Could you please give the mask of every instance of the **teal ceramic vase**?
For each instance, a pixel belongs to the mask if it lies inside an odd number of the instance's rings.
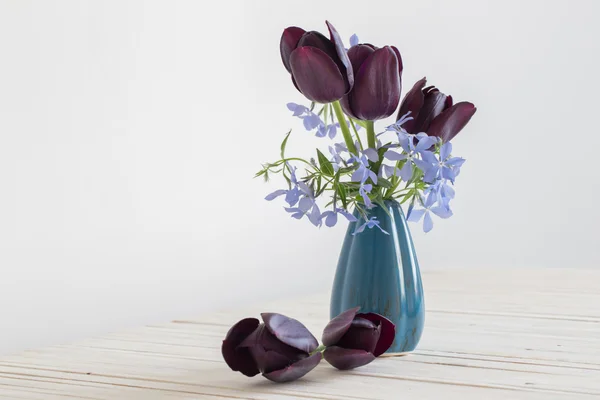
[[[396,202],[387,202],[385,211],[382,207],[375,207],[369,211],[369,218],[376,217],[381,227],[390,234],[384,234],[378,228],[366,229],[357,235],[353,235],[356,228],[365,222],[355,210],[356,222],[350,223],[346,233],[334,280],[330,308],[331,318],[352,307],[361,306],[360,312],[376,312],[390,319],[396,326],[395,340],[387,353],[405,353],[415,349],[423,331],[425,310],[422,283],[418,262],[406,219],[400,205]]]

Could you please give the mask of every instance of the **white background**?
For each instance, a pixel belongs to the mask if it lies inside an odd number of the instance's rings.
[[[262,197],[282,185],[279,181],[266,185],[252,177],[262,162],[275,159],[284,132],[293,127],[289,151],[305,156],[327,140],[312,139],[289,114],[284,103],[302,100],[281,64],[278,47],[282,30],[290,24],[325,32],[324,19],[330,19],[345,39],[355,32],[365,42],[397,45],[403,56],[405,90],[423,75],[457,101],[470,100],[479,108],[471,123],[454,141],[454,152],[468,159],[459,178],[453,219],[437,222],[434,230],[425,236],[416,225],[413,232],[422,268],[476,267],[481,268],[536,267],[597,268],[600,263],[598,157],[600,138],[597,126],[600,88],[599,1],[307,1],[299,2],[103,1],[3,1],[0,9],[0,353],[65,342],[141,324],[161,322],[214,309],[288,294],[329,289],[345,227],[317,230],[306,221],[293,221],[282,209],[282,202],[268,203]]]

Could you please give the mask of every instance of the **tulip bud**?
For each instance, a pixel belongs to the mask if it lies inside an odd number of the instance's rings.
[[[376,313],[357,314],[361,307],[356,307],[342,313],[329,322],[323,333],[322,341],[326,348],[323,354],[324,358],[333,366],[342,370],[355,368],[369,363],[382,354],[391,346],[395,337],[395,325],[386,318]]]
[[[222,353],[226,362],[232,370],[239,371],[247,376],[253,376],[261,372],[267,379],[277,382],[285,382],[294,380],[303,376],[319,364],[322,357],[321,352],[310,355],[318,346],[318,342],[305,326],[298,321],[279,314],[269,313],[260,314],[263,321],[262,325],[256,318],[248,318],[240,321],[229,330],[222,345]]]
[[[441,92],[433,86],[425,87],[426,82],[426,78],[422,78],[421,80],[417,81],[413,87],[405,96],[400,106],[397,118],[398,120],[410,111],[410,115],[413,119],[405,122],[402,127],[409,133],[417,134],[415,133],[425,132],[430,136],[436,136],[442,138],[443,142],[448,142],[461,131],[476,111],[476,109],[472,103],[465,102],[457,103],[454,107],[452,97]]]
[[[306,32],[302,29],[297,27],[288,27],[282,34],[280,45],[280,52],[284,66],[292,74],[292,80],[297,89],[306,96],[309,100],[321,103],[329,103],[340,99],[343,95],[351,90],[354,82],[353,70],[340,37],[336,30],[330,23],[326,21],[330,34],[330,39],[315,31]]]
[[[361,120],[375,120],[385,118],[393,114],[397,107],[400,99],[402,63],[398,50],[392,46],[388,46],[378,49],[371,45],[361,44],[351,48],[348,53],[355,75],[355,82],[352,91],[342,98],[341,104],[346,114]]]

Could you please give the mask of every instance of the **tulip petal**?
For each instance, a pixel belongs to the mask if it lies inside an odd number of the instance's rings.
[[[426,79],[425,77],[418,81],[414,85],[405,96],[401,104],[396,120],[398,120],[410,111],[410,115],[413,119],[405,122],[402,126],[408,133],[414,133],[414,127],[419,114],[419,112],[424,102],[424,98],[423,89],[426,83]]]
[[[354,71],[348,55],[342,40],[339,34],[332,24],[326,21],[330,34],[330,40],[334,43],[338,57],[341,62],[345,68],[345,75],[347,79],[348,86],[347,86],[345,94],[349,92],[352,88],[354,84]]]
[[[280,314],[274,313],[262,313],[261,316],[267,329],[278,339],[282,342],[297,349],[301,350],[307,353],[314,351],[318,346],[318,341],[303,324],[296,320]]]
[[[336,344],[344,335],[348,330],[355,316],[360,309],[360,307],[357,307],[346,310],[334,318],[328,323],[323,332],[322,341],[325,346],[330,346]]]
[[[300,47],[293,51],[290,57],[290,63],[293,77],[299,90],[310,100],[320,103],[329,103],[340,99],[344,95],[346,86],[345,81],[336,63],[325,53],[321,50],[315,47]]]
[[[399,51],[395,46],[390,46],[396,55],[398,61],[399,69],[399,74],[400,78],[401,78],[403,70],[403,64],[400,52]]]
[[[414,125],[414,132],[426,132],[434,118],[441,114],[444,111],[447,97],[446,95],[435,88],[433,88],[427,92],[427,93],[424,97],[424,101]]]
[[[349,95],[345,95],[339,100],[342,108],[345,114],[354,119],[358,119],[358,118],[353,112],[351,108],[350,109]]]
[[[229,367],[234,371],[238,371],[247,376],[251,377],[259,374],[259,369],[250,352],[247,348],[239,348],[238,345],[256,330],[259,325],[259,320],[255,318],[246,318],[235,324],[228,332],[222,344],[222,355]]]
[[[356,368],[367,364],[375,360],[374,354],[361,350],[351,349],[347,349],[336,346],[326,347],[323,355],[327,362],[336,368],[342,370],[346,370]]]
[[[361,44],[349,48],[348,52],[348,56],[354,71],[359,71],[360,67],[364,62],[375,50],[372,46]]]
[[[285,29],[282,35],[280,42],[280,52],[283,63],[288,72],[292,72],[291,71],[289,60],[291,53],[297,46],[300,39],[305,32],[302,28],[293,26]]]
[[[298,42],[298,47],[313,47],[323,51],[326,54],[333,60],[337,59],[337,51],[333,42],[331,41],[325,36],[319,32],[315,31],[309,31],[302,36]],[[340,67],[344,66],[340,63]]]
[[[284,368],[297,358],[291,360],[285,356],[275,351],[271,350],[267,350],[259,346],[256,346],[248,348],[258,367],[261,373],[267,373],[279,370]]]
[[[390,320],[383,316],[379,314],[373,313],[367,313],[363,314],[357,314],[357,317],[366,319],[376,324],[381,326],[381,333],[376,347],[373,353],[375,357],[377,357],[384,353],[391,346],[394,341],[395,337],[395,326]]]
[[[366,120],[375,120],[385,118],[393,114],[397,108],[400,96],[400,78],[398,74],[398,60],[393,50],[388,46],[376,50],[363,62],[355,77],[355,85],[353,90],[348,94],[350,106],[353,112],[359,119]]]
[[[429,136],[436,136],[441,138],[444,142],[448,142],[451,140],[464,128],[476,111],[474,104],[467,102],[459,102],[443,112],[433,120],[427,132]]]
[[[295,360],[303,356],[306,356],[306,352],[300,350],[281,341],[273,334],[269,330],[263,323],[257,328],[251,334],[238,345],[238,348],[242,348],[246,347],[251,348],[260,348],[266,351],[274,351],[283,356],[288,360]]]
[[[363,350],[368,352],[373,353],[379,340],[381,332],[381,325],[372,322],[366,319],[355,317],[350,327],[346,333],[336,344],[338,346],[343,348]]]
[[[346,75],[347,67],[338,55],[338,52],[335,43],[319,32],[311,31],[303,35],[299,42],[297,47],[313,47],[323,51],[337,66],[344,80],[346,92],[347,93],[352,87],[349,82]]]
[[[296,362],[282,369],[263,374],[264,377],[272,381],[280,383],[292,381],[301,378],[317,366],[320,362],[322,358],[322,353],[318,352],[311,356]]]

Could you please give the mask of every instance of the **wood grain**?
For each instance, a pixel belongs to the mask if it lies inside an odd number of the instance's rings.
[[[221,358],[220,343],[229,327],[242,317],[257,315],[261,311],[277,311],[302,320],[318,337],[328,318],[328,294],[321,294],[294,301],[283,301],[235,310],[218,312],[198,318],[179,320],[159,326],[147,326],[67,345],[55,346],[0,358],[0,399],[257,399],[398,399],[402,398],[439,399],[600,399],[600,272],[584,270],[532,269],[432,271],[424,274],[427,312],[425,332],[418,351],[402,357],[382,357],[369,365],[349,372],[340,372],[323,363],[303,379],[289,384],[277,385],[258,377],[250,379],[229,370]]]

